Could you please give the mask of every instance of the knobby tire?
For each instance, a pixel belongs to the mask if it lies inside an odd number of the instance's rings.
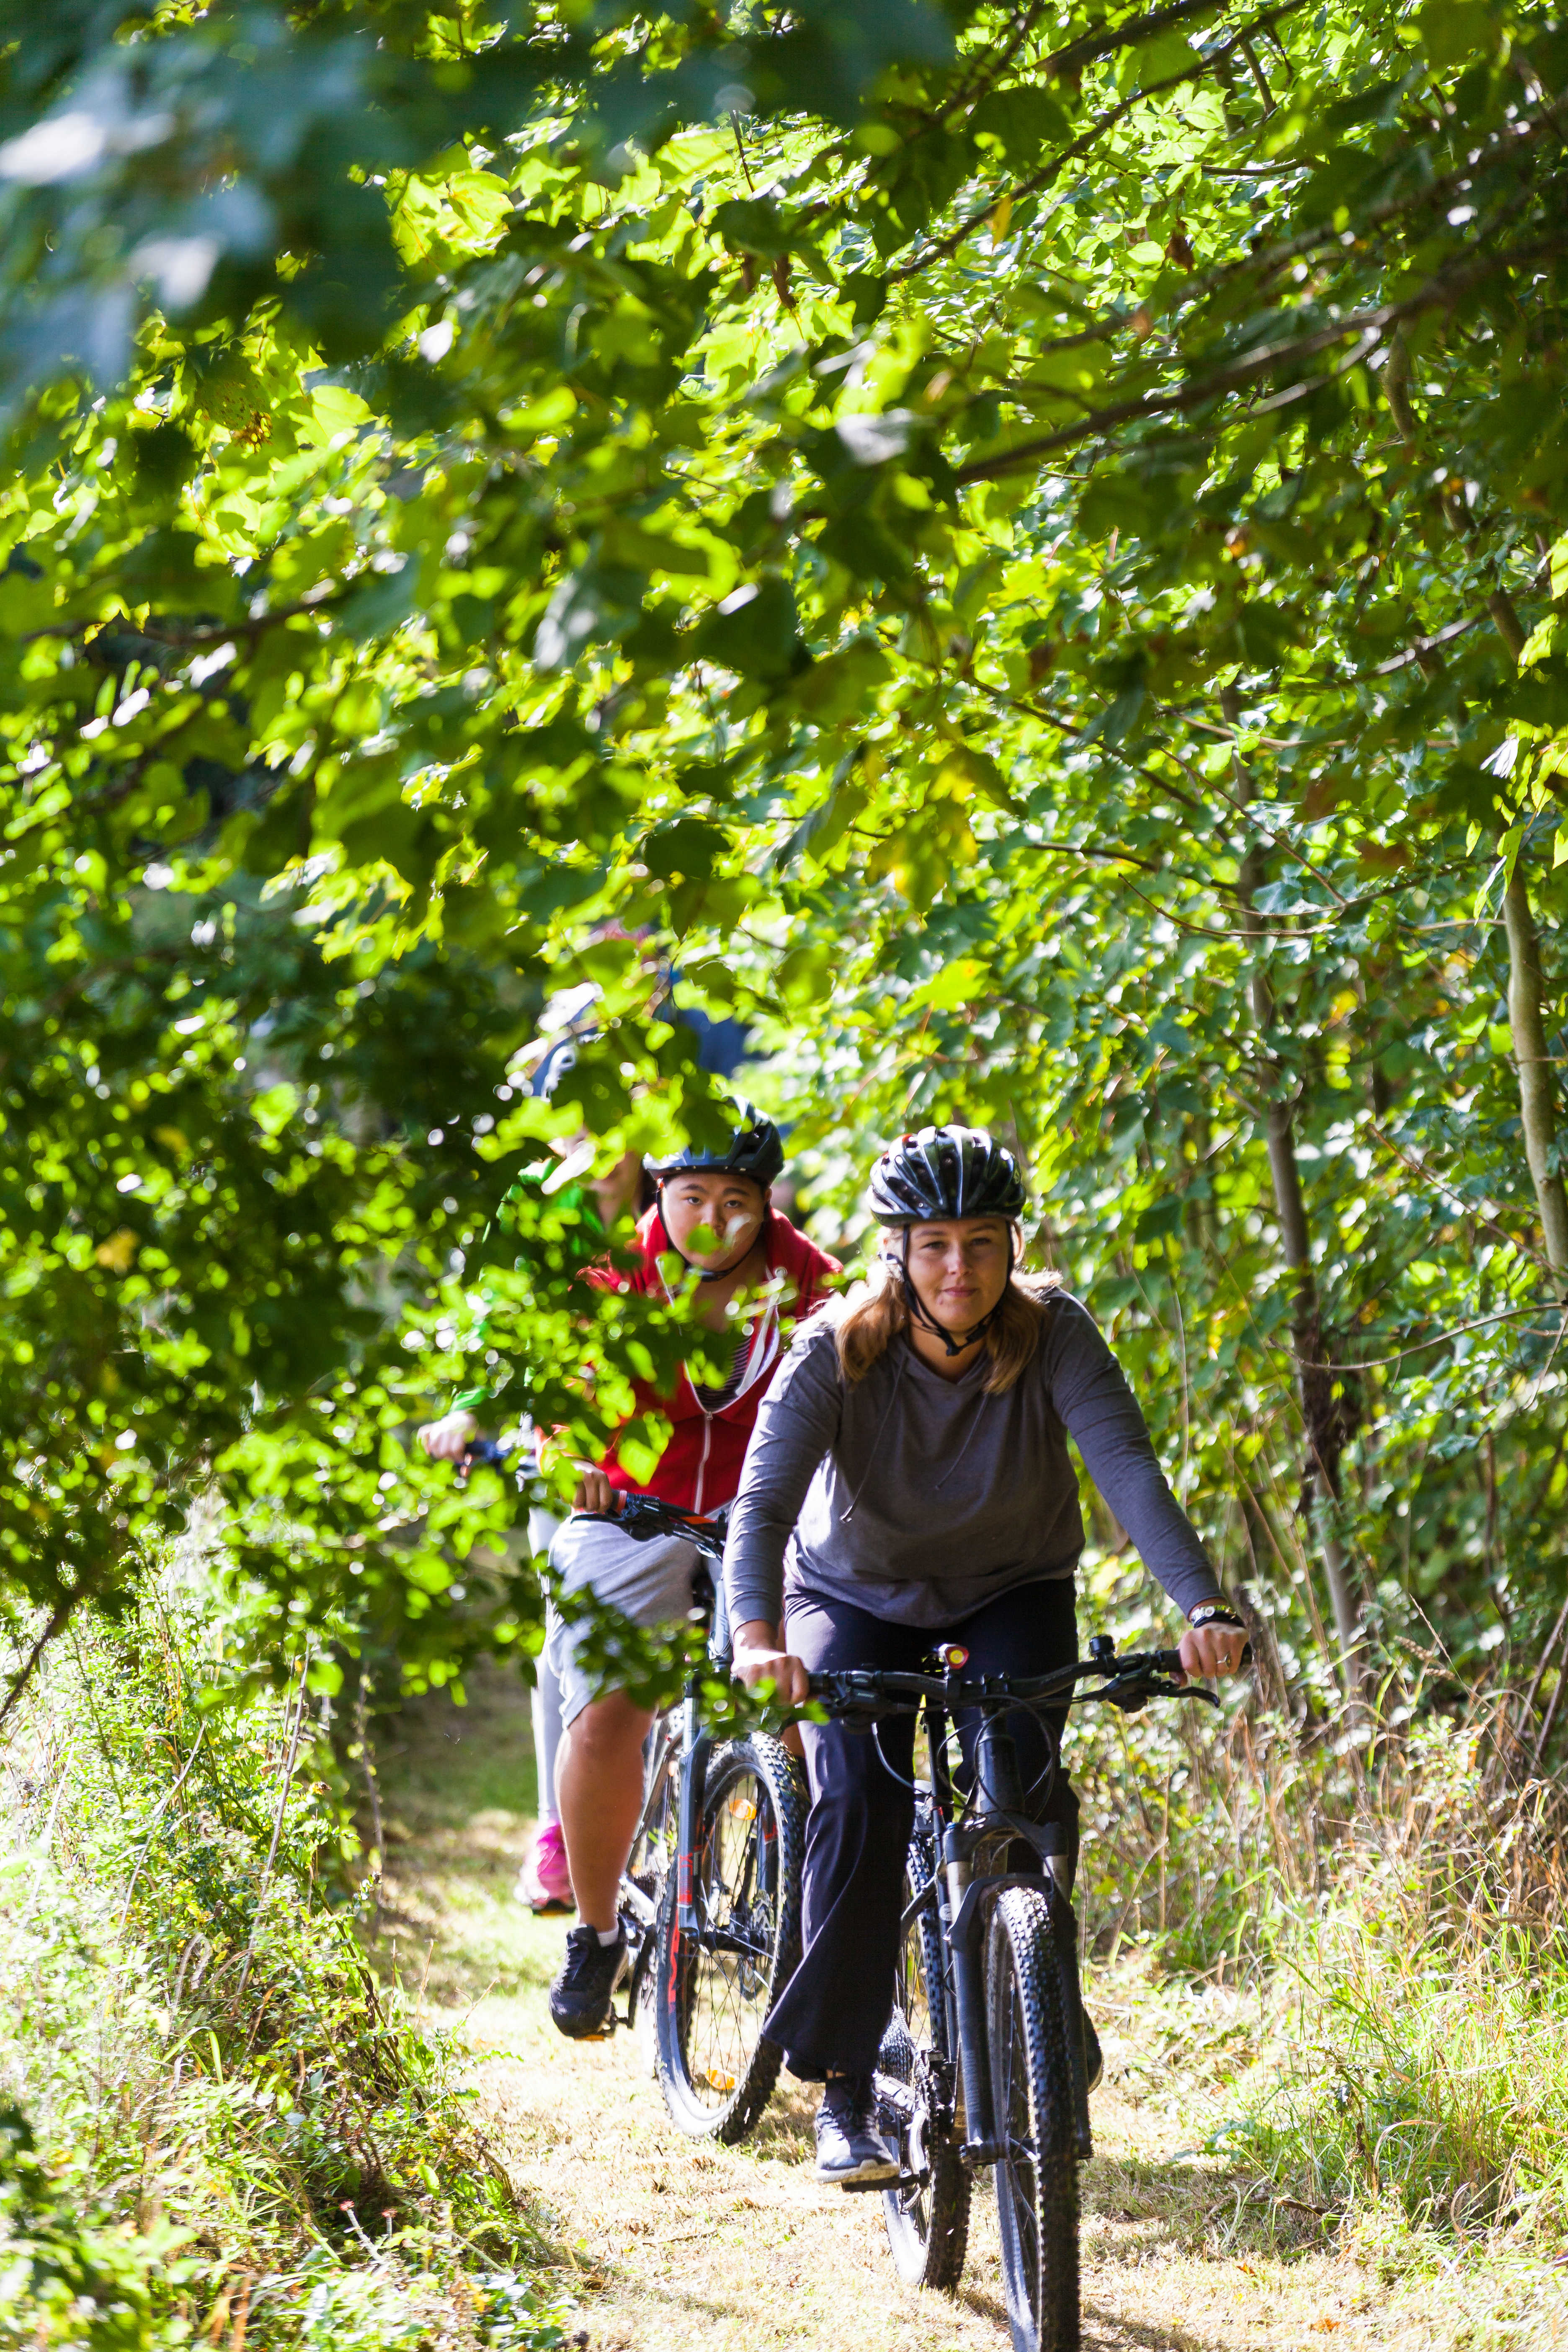
[[[916,2286],[944,2290],[957,2285],[966,2257],[972,2181],[951,2136],[952,2114],[932,2114],[931,2099],[939,2081],[951,2092],[952,2055],[943,1993],[943,1948],[934,1899],[924,1905],[903,1929],[891,2019],[878,2058],[879,2114],[882,2127],[899,2149],[906,2169],[922,2170],[926,2177],[910,2188],[895,2187],[883,2193],[884,2217],[890,2253],[900,2278]],[[937,1849],[928,1803],[917,1814],[906,1870],[903,1909],[933,1883]],[[923,2148],[911,2140],[910,2105],[912,2100]]]
[[[777,1739],[755,1735],[716,1750],[709,1763],[691,1874],[700,1924],[694,1936],[680,1929],[675,1872],[671,1874],[660,1922],[655,1992],[660,2084],[670,2116],[683,2134],[734,2145],[754,2126],[775,2085],[783,2053],[762,2034],[763,2018],[800,1958],[800,1898],[805,1801],[799,1768]]]
[[[1006,2304],[1015,2352],[1079,2352],[1079,2185],[1073,2076],[1068,2055],[1060,1972],[1046,1896],[1015,1887],[1000,1895],[991,1916],[986,1945],[986,2022],[995,2127],[1002,2152],[994,2170]]]

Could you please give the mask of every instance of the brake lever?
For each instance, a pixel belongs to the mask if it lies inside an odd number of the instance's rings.
[[[1169,1679],[1141,1675],[1124,1678],[1114,1678],[1098,1690],[1082,1696],[1101,1700],[1127,1715],[1139,1712],[1153,1698],[1167,1697],[1194,1700],[1218,1708],[1221,1704],[1217,1695],[1202,1685],[1189,1681],[1182,1685]]]

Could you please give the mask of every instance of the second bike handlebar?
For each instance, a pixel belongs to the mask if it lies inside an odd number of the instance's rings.
[[[690,1541],[698,1550],[715,1561],[722,1558],[727,1530],[728,1507],[708,1515],[690,1513],[648,1494],[623,1492],[618,1510],[606,1513],[578,1511],[573,1517],[614,1525],[641,1542],[665,1535],[678,1536]]]
[[[464,1450],[459,1466],[465,1470],[478,1465],[495,1467],[504,1466],[515,1450],[516,1439],[497,1439],[479,1437],[469,1441]]]
[[[611,1512],[574,1512],[573,1517],[615,1525],[640,1542],[675,1534],[689,1538],[702,1554],[717,1561],[722,1556],[727,1528],[728,1507],[711,1514],[693,1514],[646,1493],[623,1492],[618,1508]],[[477,1465],[503,1468],[514,1454],[516,1440],[474,1438],[465,1449],[461,1465],[465,1470]]]

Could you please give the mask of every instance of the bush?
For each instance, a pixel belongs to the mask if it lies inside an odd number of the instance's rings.
[[[399,1992],[376,1984],[361,1948],[353,1834],[317,1772],[321,1713],[298,1681],[286,1701],[256,1694],[234,1669],[210,1596],[167,1575],[133,1618],[83,1625],[55,1648],[14,1723],[5,1758],[12,1794],[0,1963],[6,2023],[0,2040],[0,2210],[10,2242],[0,2263],[0,2343],[156,2352],[201,2336],[237,2347],[467,2345],[542,2352],[566,2338],[524,2274],[536,2242],[451,2076],[449,2053]]]
[[[1084,1808],[1083,1911],[1091,1949],[1103,1963],[1135,1947],[1169,1977],[1248,1988],[1247,2017],[1228,2020],[1227,2117],[1208,2146],[1254,2179],[1259,2200],[1321,2222],[1373,2241],[1395,2271],[1482,2246],[1547,2259],[1560,2252],[1568,2226],[1568,1815],[1561,1791],[1529,1772],[1507,1693],[1462,1701],[1414,1662],[1377,1707],[1328,1718],[1266,1707],[1257,1693],[1222,1710],[1152,1708],[1131,1723],[1082,1711],[1068,1755]],[[1123,1647],[1150,1644],[1134,1601],[1124,1604]],[[1108,1577],[1100,1613],[1115,1606]]]

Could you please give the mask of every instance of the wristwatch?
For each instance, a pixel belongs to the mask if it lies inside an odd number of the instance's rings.
[[[1246,1631],[1244,1621],[1224,1601],[1213,1601],[1195,1605],[1188,1613],[1188,1624],[1195,1631],[1212,1624],[1216,1624]]]

